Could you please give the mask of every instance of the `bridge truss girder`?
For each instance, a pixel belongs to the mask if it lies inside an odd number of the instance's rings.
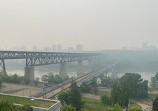
[[[74,55],[68,54],[66,55],[61,55],[46,57],[38,57],[26,58],[26,66],[39,66],[44,65],[55,64],[59,63],[72,62],[78,61],[87,60],[91,59],[93,56],[87,55],[76,55],[78,54]]]

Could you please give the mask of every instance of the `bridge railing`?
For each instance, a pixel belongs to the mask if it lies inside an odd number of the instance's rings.
[[[29,97],[39,97],[44,95],[54,90],[56,90],[56,89],[65,85],[72,82],[73,81],[74,81],[87,75],[90,73],[94,72],[94,71],[98,70],[99,66],[92,69],[92,70],[86,73],[73,78],[70,78],[70,79],[55,85],[53,85],[49,87],[44,89],[44,90],[34,94]]]

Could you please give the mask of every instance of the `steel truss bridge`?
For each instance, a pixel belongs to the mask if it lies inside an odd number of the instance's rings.
[[[22,51],[0,51],[0,66],[2,69],[4,73],[4,75],[6,74],[5,61],[5,60],[10,59],[26,59],[26,67],[37,66],[53,64],[69,62],[80,61],[84,60],[88,60],[99,57],[104,54],[100,53],[71,53],[55,52],[38,52]]]

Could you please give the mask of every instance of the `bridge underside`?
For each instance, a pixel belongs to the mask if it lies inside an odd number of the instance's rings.
[[[50,52],[33,52],[15,51],[0,51],[0,66],[2,69],[4,75],[6,75],[6,71],[5,64],[4,60],[11,59],[26,59],[25,75],[25,79],[31,82],[35,81],[34,80],[34,66],[40,66],[44,65],[55,64],[60,63],[60,69],[59,74],[63,75],[63,77],[66,76],[66,62],[73,62],[78,61],[78,74],[84,74],[84,72],[82,70],[82,61],[87,60],[93,60],[99,58],[105,54],[95,53],[68,53]]]

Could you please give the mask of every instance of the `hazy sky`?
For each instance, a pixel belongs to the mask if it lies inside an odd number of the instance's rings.
[[[83,44],[86,50],[116,49],[120,48],[123,46],[131,47],[135,46],[139,47],[141,43],[145,41],[149,42],[158,46],[158,0],[0,0],[0,47],[4,47],[19,46],[23,45],[29,48],[35,45],[42,47],[49,46],[53,44],[62,44],[64,47],[73,46],[76,44]]]

